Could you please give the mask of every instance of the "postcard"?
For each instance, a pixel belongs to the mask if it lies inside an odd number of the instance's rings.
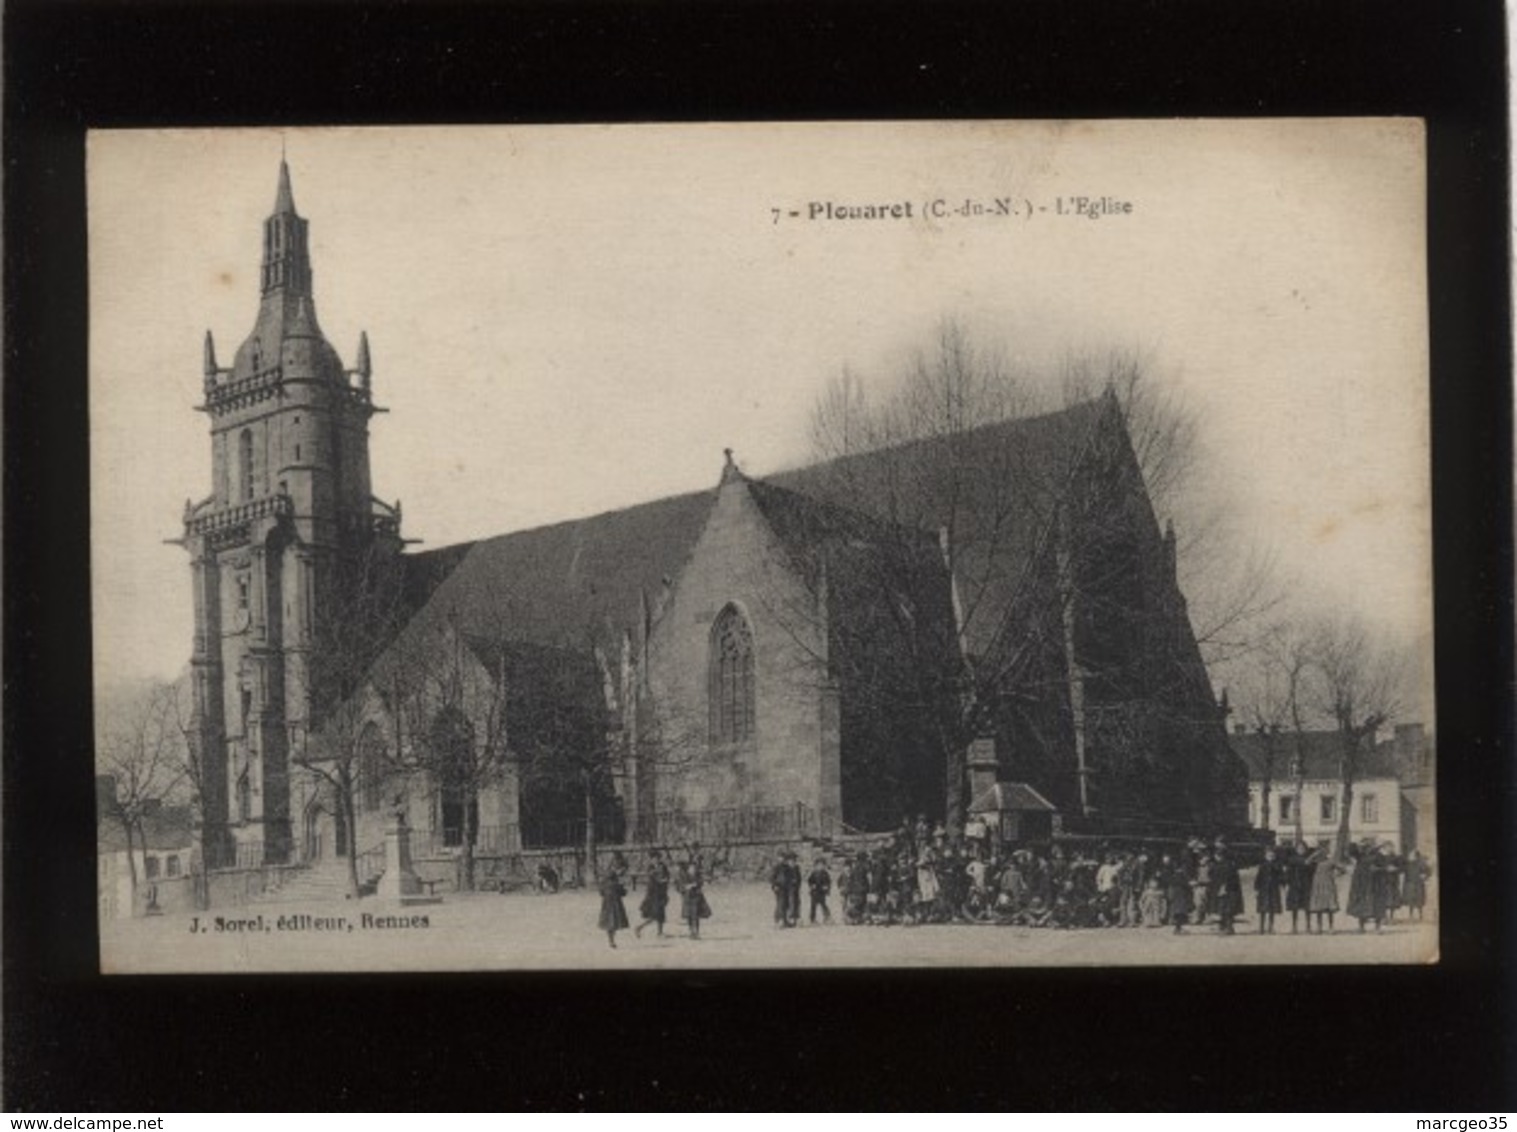
[[[88,139],[92,548],[100,958],[104,973],[1428,963],[1438,957],[1424,125],[1414,119],[911,122],[93,131]]]

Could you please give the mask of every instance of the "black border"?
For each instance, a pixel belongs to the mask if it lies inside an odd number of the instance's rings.
[[[185,6],[24,1],[5,11],[5,419],[4,1108],[43,1110],[846,1107],[1490,1110],[1517,1108],[1513,911],[1511,431],[1504,29],[1500,4],[1477,0],[1425,5],[1189,0],[1086,0],[992,4],[285,4]],[[1404,114],[1429,119],[1438,668],[1444,956],[1438,968],[298,978],[98,978],[96,974],[90,764],[84,128],[94,126],[834,118],[1193,116]]]

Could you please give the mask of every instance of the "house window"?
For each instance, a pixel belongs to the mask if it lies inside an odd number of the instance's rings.
[[[149,856],[145,858],[145,878],[150,881],[158,879],[160,871],[159,859],[154,856]]]
[[[1375,794],[1365,794],[1360,798],[1361,821],[1366,824],[1376,824],[1380,821],[1378,799]]]
[[[1289,822],[1294,820],[1295,816],[1295,804],[1296,800],[1293,796],[1283,795],[1279,797],[1279,820],[1282,822]]]
[[[181,869],[179,855],[171,855],[166,858],[166,875],[171,878],[179,877]]]
[[[1335,821],[1337,817],[1337,797],[1330,795],[1323,795],[1320,799],[1320,820],[1324,823],[1329,823]]]
[[[711,727],[713,740],[718,743],[733,744],[751,740],[755,734],[754,654],[751,630],[741,611],[729,605],[719,616],[713,626],[710,679]]]

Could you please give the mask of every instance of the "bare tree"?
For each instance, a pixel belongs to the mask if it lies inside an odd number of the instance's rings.
[[[290,762],[326,784],[347,837],[343,855],[347,864],[349,894],[355,898],[361,890],[357,864],[357,801],[374,712],[370,694],[372,666],[384,647],[395,639],[404,615],[394,560],[379,548],[335,562],[330,573],[322,577],[321,612],[312,647],[297,672],[297,683],[304,689],[311,712],[304,737],[293,744]]]
[[[1242,668],[1242,688],[1249,725],[1258,736],[1265,752],[1264,777],[1261,790],[1262,828],[1270,828],[1269,809],[1275,773],[1286,772],[1293,785],[1294,841],[1303,840],[1302,802],[1306,769],[1304,744],[1307,685],[1314,659],[1313,644],[1292,621],[1279,620],[1264,630]]]
[[[1378,638],[1357,618],[1345,617],[1322,620],[1312,632],[1312,691],[1317,709],[1333,723],[1338,737],[1342,792],[1335,852],[1341,859],[1347,855],[1355,785],[1365,753],[1372,750],[1376,733],[1398,715],[1405,694],[1406,666],[1402,653]]]
[[[460,630],[457,612],[418,625],[392,649],[380,680],[391,692],[392,709],[398,713],[407,739],[395,745],[391,769],[409,777],[419,772],[443,800],[444,843],[457,842],[460,888],[473,890],[480,833],[479,804],[483,792],[501,783],[509,767],[507,688],[508,653],[499,635]]]
[[[114,796],[103,815],[119,824],[126,842],[130,881],[134,899],[139,886],[134,847],[146,849],[145,814],[183,791],[188,763],[187,750],[174,685],[154,685],[132,703],[120,719],[109,725],[97,748],[97,768],[114,780]]]
[[[618,780],[637,775],[644,789],[681,774],[705,748],[704,738],[637,689],[638,674],[629,661],[617,664],[590,631],[551,646],[525,641],[497,641],[491,646],[509,727],[509,759],[524,793],[559,799],[558,807],[545,802],[540,809],[566,817],[568,805],[578,806],[577,823],[585,858],[593,876],[597,873],[596,847],[616,832],[623,838],[637,826],[639,814],[620,812]],[[553,831],[540,827],[534,832],[551,838]]]
[[[1176,382],[1157,379],[1155,361],[1134,349],[1115,349],[1104,352],[1070,353],[1060,362],[1059,385],[1064,405],[1087,400],[1109,389],[1121,405],[1129,439],[1155,512],[1177,519],[1176,563],[1197,643],[1209,668],[1229,669],[1234,661],[1244,660],[1270,632],[1286,594],[1273,554],[1239,529],[1229,493],[1218,489],[1216,477],[1209,475],[1210,462],[1201,415]]]
[[[1073,737],[1078,808],[1094,813],[1092,744],[1101,748],[1108,783],[1164,746],[1165,729],[1216,727],[1209,684],[1174,583],[1174,538],[1166,536],[1163,553],[1153,553],[1155,517],[1142,473],[1149,467],[1168,485],[1184,476],[1195,432],[1195,422],[1162,397],[1149,396],[1136,362],[1115,358],[1100,395],[1085,411],[1066,414],[1063,433],[1005,435],[992,427],[1029,414],[1055,401],[1037,382],[948,322],[931,349],[916,356],[896,392],[873,404],[855,376],[845,372],[817,405],[812,431],[819,469],[805,474],[803,486],[871,523],[828,520],[839,528],[828,575],[835,591],[823,601],[832,639],[819,667],[856,702],[912,707],[930,726],[947,773],[947,820],[957,826],[963,814],[964,754],[970,741],[1015,715],[1035,746],[1052,750],[1054,730]],[[1165,653],[1170,663],[1154,665],[1154,651],[1129,647],[1141,638]],[[1138,437],[1130,439],[1131,413],[1142,410]],[[867,680],[847,672],[850,664],[868,668]],[[1047,708],[1054,697],[1068,705],[1060,714]],[[903,658],[882,672],[883,656]],[[931,595],[951,592],[951,608]],[[1198,801],[1211,787],[1195,786]]]

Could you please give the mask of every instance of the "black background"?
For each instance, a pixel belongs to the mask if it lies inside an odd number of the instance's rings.
[[[1134,0],[996,5],[301,5],[9,4],[5,24],[5,422],[4,1107],[37,1110],[839,1107],[1483,1110],[1517,1108],[1513,838],[1511,481],[1504,51],[1501,5]],[[97,126],[863,118],[1331,115],[1402,114],[1429,119],[1442,963],[1425,969],[1382,968],[233,978],[100,978],[96,972],[90,696],[84,129]]]

